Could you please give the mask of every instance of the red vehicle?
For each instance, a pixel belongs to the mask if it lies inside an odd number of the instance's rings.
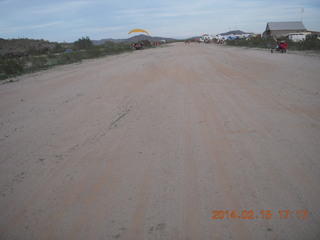
[[[286,52],[287,48],[287,43],[284,41],[280,41],[282,42],[277,42],[276,51],[280,51],[282,53]],[[271,53],[273,53],[273,49],[271,49]]]
[[[286,52],[287,48],[287,43],[284,41],[280,41],[282,42],[278,42],[277,46],[276,51],[281,51],[281,53],[282,53]]]
[[[144,46],[144,44],[142,43],[134,43],[133,46],[136,50],[142,50]]]

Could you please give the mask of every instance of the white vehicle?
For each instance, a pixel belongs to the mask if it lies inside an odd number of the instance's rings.
[[[306,40],[306,36],[312,33],[308,32],[305,32],[303,33],[292,33],[288,34],[289,39],[293,41],[293,42],[297,42]]]

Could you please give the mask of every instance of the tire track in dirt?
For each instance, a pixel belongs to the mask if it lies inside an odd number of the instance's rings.
[[[199,78],[198,65],[197,63],[187,70],[186,65],[178,65],[175,79],[179,79],[184,80],[184,82],[188,87],[189,96],[192,97],[192,101],[195,103],[199,118],[199,122],[201,122],[201,136],[203,136],[205,140],[206,148],[212,152],[206,157],[212,161],[207,161],[207,162],[212,170],[212,174],[215,175],[224,192],[223,193],[223,197],[225,201],[226,208],[240,209],[240,204],[237,196],[230,189],[232,183],[226,170],[222,159],[227,159],[234,158],[234,154],[230,143],[226,136],[221,121],[217,115],[212,109],[218,110],[217,108],[212,106],[213,104],[210,106],[206,96],[198,83],[204,79]],[[231,225],[234,231],[232,235],[236,236],[241,239],[250,239],[250,235],[248,230],[243,222],[239,221]],[[199,199],[194,201],[194,205],[199,207]],[[193,176],[193,182],[196,182],[195,174],[190,173],[189,175]],[[193,237],[200,237],[202,235],[198,234]],[[197,168],[193,162],[192,167]],[[187,145],[192,147],[192,142]],[[228,149],[228,151],[223,151],[223,149]],[[188,224],[188,226],[193,226],[192,224]],[[219,139],[215,138],[219,135]],[[196,219],[193,215],[192,219]],[[195,196],[193,192],[192,196]]]

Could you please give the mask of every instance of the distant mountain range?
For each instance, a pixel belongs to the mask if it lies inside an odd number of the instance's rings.
[[[157,42],[163,40],[167,41],[165,42],[170,42],[177,41],[177,39],[160,37],[156,36],[154,37],[147,35],[141,34],[125,39],[112,39],[112,38],[97,40],[92,40],[93,44],[96,45],[100,45],[104,44],[109,41],[120,43],[123,42],[133,43],[138,42],[144,40],[148,40],[151,42]]]
[[[248,34],[255,34],[253,33],[247,33],[240,30],[233,30],[235,31],[231,31],[224,33],[220,33],[220,35],[224,36],[229,35],[233,35],[231,34],[235,35]]]

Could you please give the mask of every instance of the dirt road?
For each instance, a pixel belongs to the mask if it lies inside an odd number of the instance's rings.
[[[139,51],[57,68],[23,77],[19,81],[0,86],[0,239],[198,239],[319,239],[320,175],[320,56],[312,55],[271,53],[267,51],[225,47],[210,45],[177,43],[166,47]]]

